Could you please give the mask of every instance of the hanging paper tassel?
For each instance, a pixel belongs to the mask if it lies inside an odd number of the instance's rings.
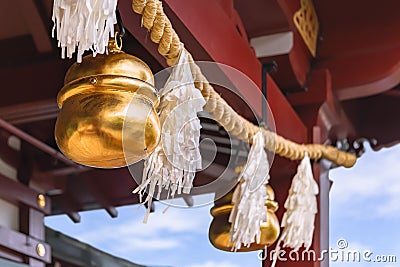
[[[264,149],[264,137],[260,131],[254,135],[252,145],[248,157],[247,162],[242,171],[239,177],[240,183],[236,188],[232,197],[233,207],[228,221],[232,223],[231,230],[231,240],[234,244],[232,249],[235,251],[239,250],[242,246],[249,247],[253,242],[260,243],[261,233],[260,224],[267,219],[267,211],[265,204],[267,197],[266,185],[269,180],[269,164],[267,155]]]
[[[314,179],[311,166],[310,159],[307,153],[299,165],[296,174],[293,178],[289,194],[284,206],[286,210],[283,216],[281,225],[284,229],[276,247],[275,257],[273,258],[272,267],[275,266],[281,243],[283,243],[283,247],[288,247],[298,251],[303,245],[307,251],[312,243],[314,228],[314,222],[317,211],[317,200],[316,196],[319,192],[318,185]]]
[[[107,47],[109,38],[114,36],[114,26],[117,22],[116,15],[117,0],[54,0],[52,20],[54,24],[52,33],[52,37],[56,37],[58,41],[58,46],[61,47],[61,58],[71,58],[77,47],[77,62],[81,63],[83,53],[88,50],[92,50],[94,57],[97,53],[102,54],[107,52]]]
[[[144,222],[147,221],[150,210],[151,203],[157,187],[157,198],[160,198],[163,189],[167,190],[172,199],[176,193],[190,193],[196,170],[201,169],[201,157],[199,148],[200,132],[201,127],[197,112],[203,111],[203,107],[206,103],[199,90],[195,89],[193,78],[188,59],[188,55],[185,49],[183,49],[178,64],[174,68],[164,88],[160,90],[161,98],[159,109],[162,128],[161,140],[153,153],[145,160],[142,181],[142,183],[135,189],[133,193],[139,193],[140,201],[143,204],[147,203],[148,207]],[[147,198],[143,201],[143,195],[148,187]]]

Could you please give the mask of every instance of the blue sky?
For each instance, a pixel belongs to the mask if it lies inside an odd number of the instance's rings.
[[[347,263],[337,262],[330,265],[334,267],[345,266],[400,267],[400,222],[400,145],[390,148],[374,152],[370,149],[360,158],[355,166],[351,169],[339,168],[331,172],[330,176],[334,183],[331,189],[330,224],[330,233],[331,247],[337,249],[336,240],[343,238],[348,242],[348,248],[362,251],[369,250],[375,255],[397,255],[397,263]]]
[[[256,253],[235,254],[214,249],[208,241],[208,230],[211,220],[209,213],[210,206],[188,209],[171,207],[163,214],[166,205],[156,202],[156,212],[151,214],[147,224],[141,223],[145,212],[143,207],[139,209],[135,206],[130,206],[118,208],[119,214],[118,219],[111,219],[105,211],[94,211],[82,213],[82,223],[74,224],[65,216],[54,216],[46,219],[47,225],[95,246],[100,249],[135,262],[150,265],[185,267],[217,267],[260,266]]]
[[[208,230],[211,220],[209,213],[210,206],[188,209],[170,207],[164,214],[165,205],[156,202],[156,212],[151,214],[148,224],[142,224],[142,220],[145,210],[136,206],[130,206],[118,208],[119,214],[118,218],[112,220],[105,211],[101,210],[81,213],[83,221],[76,225],[65,216],[54,216],[46,218],[46,224],[51,227],[117,256],[142,264],[181,267],[244,267],[262,266],[257,257],[257,252],[247,253],[232,253],[224,252],[214,249],[208,240]],[[331,262],[331,266],[336,267],[348,266],[395,267],[400,267],[400,145],[387,149],[383,149],[378,152],[374,152],[369,149],[352,169],[339,168],[330,171],[330,177],[334,182],[331,190],[330,225],[331,249],[338,249],[336,242],[340,239],[345,239],[348,243],[348,249],[363,251],[368,250],[372,252],[371,259],[378,255],[397,255],[397,263],[367,263]],[[201,198],[210,198],[213,196],[204,196]]]

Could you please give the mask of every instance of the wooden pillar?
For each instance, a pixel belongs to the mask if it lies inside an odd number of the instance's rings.
[[[7,132],[1,129],[0,130],[0,176],[13,181],[17,181],[17,173],[18,153],[19,152],[9,146],[9,142],[11,135]],[[9,201],[3,197],[0,193],[0,228],[5,228],[17,231],[19,230],[19,208],[16,204]],[[21,261],[21,256],[14,252],[0,247],[0,257],[1,257],[16,261]],[[2,187],[6,186],[0,181],[0,191]]]
[[[44,214],[30,207],[25,206],[20,208],[20,226],[21,232],[39,241],[39,242],[36,246],[38,256],[40,256],[38,249],[45,249],[44,253],[50,253],[47,251],[45,247],[38,248],[39,244],[44,244],[45,237],[44,232]],[[45,262],[39,259],[35,258],[31,256],[24,256],[24,263],[28,264],[33,267],[45,267]]]
[[[318,205],[318,213],[315,220],[315,228],[314,233],[313,244],[312,248],[316,254],[318,260],[313,263],[313,267],[329,267],[329,253],[328,255],[329,248],[329,193],[331,185],[329,178],[329,164],[326,160],[322,160],[319,162],[313,162],[313,173],[315,179],[319,185],[319,193],[317,197]],[[313,143],[321,143],[321,131],[320,127],[316,126],[313,129]]]
[[[38,192],[18,182],[12,180],[0,175],[0,196],[8,202],[18,205],[20,213],[20,230],[16,231],[7,227],[0,226],[0,256],[13,261],[18,262],[26,263],[34,267],[44,267],[46,263],[50,263],[51,259],[51,255],[50,246],[44,242],[44,224],[43,222],[44,214],[50,214],[50,204],[49,199]]]
[[[315,162],[312,164],[314,177],[319,186],[319,193],[317,197],[318,212],[315,219],[315,226],[313,239],[313,243],[310,249],[310,253],[306,252],[304,254],[302,249],[297,253],[291,253],[291,249],[285,249],[285,254],[280,254],[284,261],[277,261],[276,267],[329,267],[329,260],[328,253],[323,253],[324,250],[329,251],[329,192],[331,183],[328,177],[330,162],[323,160],[319,162]],[[277,214],[281,221],[284,210],[284,203],[287,197],[291,181],[295,174],[298,162],[293,162],[277,157],[276,160],[279,166],[286,165],[288,172],[284,175],[274,175],[274,166],[271,170],[271,179],[270,183],[276,192],[276,197],[280,206]],[[312,130],[312,141],[315,143],[321,143],[321,134],[323,134],[319,126],[315,126]],[[271,266],[270,255],[275,246],[268,248],[268,254],[264,261],[262,266],[267,267]]]
[[[17,181],[17,175],[18,153],[18,144],[13,146],[17,149],[11,148],[9,144],[11,139],[11,143],[17,143],[12,139],[13,137],[8,133],[0,129],[0,174],[12,180]],[[0,225],[14,230],[18,230],[18,223],[19,219],[18,214],[18,206],[15,205],[5,200],[0,196],[0,209],[1,213],[0,220]]]
[[[0,131],[0,157],[1,161],[0,170],[0,197],[1,201],[0,206],[0,217],[9,219],[0,221],[0,257],[10,260],[14,262],[23,263],[33,267],[43,267],[51,261],[51,255],[50,246],[45,243],[44,226],[44,215],[50,213],[50,199],[39,192],[29,187],[29,182],[31,177],[32,171],[28,158],[22,158],[24,149],[20,149],[19,140],[4,131]],[[3,203],[6,203],[10,208],[2,208],[7,207]]]
[[[36,247],[36,253],[39,258],[30,256],[25,254],[23,262],[33,267],[45,267],[45,262],[42,260],[40,258],[49,253],[44,246],[45,235],[44,222],[44,214],[42,210],[35,209],[28,205],[22,205],[20,208],[20,232],[39,241]],[[22,155],[18,175],[18,180],[23,184],[28,187],[32,176],[33,167],[31,158],[28,156]],[[36,201],[39,206],[44,208],[49,205],[49,199],[44,198],[44,195],[38,194]],[[42,252],[44,255],[41,255]]]

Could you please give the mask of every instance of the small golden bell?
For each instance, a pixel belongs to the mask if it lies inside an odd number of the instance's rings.
[[[209,239],[213,246],[221,250],[231,252],[234,244],[230,240],[230,233],[231,225],[228,220],[233,206],[231,202],[234,189],[222,198],[216,201],[214,206],[211,210],[211,215],[214,217],[209,229]],[[237,252],[246,252],[250,251],[261,250],[273,244],[278,238],[280,231],[280,227],[278,219],[275,213],[278,208],[278,203],[274,201],[274,192],[271,186],[267,185],[267,192],[268,198],[265,204],[267,211],[267,220],[260,224],[261,234],[261,240],[259,244],[255,243],[251,244],[250,247],[243,247]]]
[[[109,45],[109,55],[85,56],[81,64],[75,63],[70,67],[65,77],[64,86],[59,93],[57,99],[60,110],[55,127],[55,139],[61,151],[70,159],[83,165],[101,168],[113,168],[122,167],[136,162],[150,154],[155,148],[160,138],[160,122],[155,109],[159,103],[159,97],[154,86],[154,79],[150,68],[141,60],[120,50],[115,40],[110,40]]]

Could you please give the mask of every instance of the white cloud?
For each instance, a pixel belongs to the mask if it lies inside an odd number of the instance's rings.
[[[116,251],[122,254],[125,254],[135,250],[153,250],[151,251],[160,250],[167,250],[175,248],[181,246],[181,243],[177,240],[173,238],[158,238],[154,237],[150,238],[130,237],[126,237],[119,240],[119,245]]]
[[[184,210],[180,209],[170,208],[167,212],[163,213],[165,206],[156,202],[156,212],[151,213],[147,224],[142,223],[143,214],[144,214],[143,208],[136,214],[132,213],[132,219],[126,219],[117,223],[105,224],[97,228],[86,228],[79,233],[75,234],[76,238],[84,242],[91,244],[119,244],[115,251],[122,254],[134,250],[146,251],[144,250],[168,250],[182,246],[183,240],[175,237],[178,234],[184,234],[188,236],[198,233],[206,234],[211,219],[196,211],[198,209],[188,209]],[[137,207],[129,207],[134,211]]]
[[[222,262],[208,261],[207,262],[199,264],[190,265],[185,267],[239,267],[239,265],[230,262],[224,261]]]
[[[359,159],[354,167],[350,169],[339,168],[331,171],[330,175],[334,182],[331,193],[331,202],[338,208],[343,209],[344,206],[347,209],[359,205],[368,210],[368,214],[379,216],[393,216],[400,213],[400,145],[387,149],[385,149],[375,152],[370,149]],[[369,207],[361,206],[368,200],[377,200],[371,202]],[[359,216],[359,214],[354,213],[355,216]]]

